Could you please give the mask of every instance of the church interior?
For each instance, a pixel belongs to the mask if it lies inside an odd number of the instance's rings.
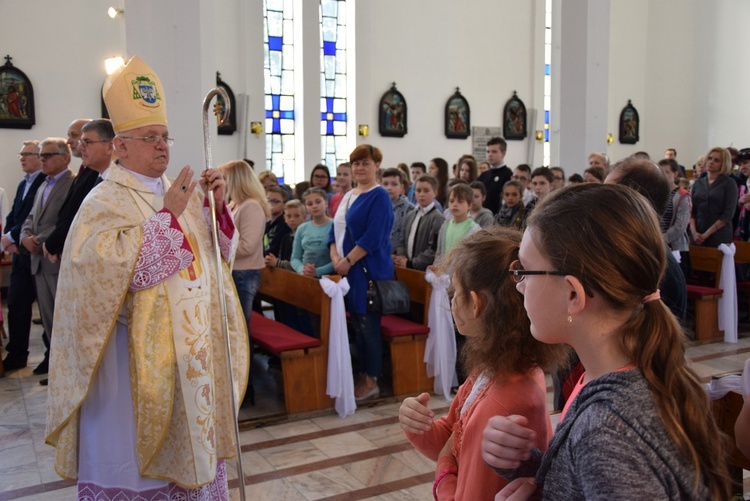
[[[205,94],[217,85],[217,75],[234,92],[236,130],[222,135],[212,121],[209,141],[215,166],[235,159],[252,159],[256,173],[268,169],[290,187],[309,179],[316,163],[327,163],[333,170],[358,144],[371,144],[383,150],[383,168],[444,157],[451,163],[467,152],[483,160],[487,137],[504,133],[504,107],[515,94],[527,109],[521,137],[508,141],[506,165],[562,166],[568,176],[585,172],[590,152],[604,153],[613,163],[640,151],[657,161],[669,147],[677,151],[677,161],[689,170],[712,147],[750,147],[750,95],[745,90],[750,74],[745,48],[750,3],[740,0],[706,2],[699,0],[469,0],[377,0],[222,0],[106,1],[5,0],[0,3],[0,19],[7,20],[0,32],[0,71],[20,68],[33,84],[33,126],[6,125],[0,108],[0,185],[8,196],[24,177],[15,156],[25,140],[64,137],[70,121],[102,116],[106,58],[140,56],[158,72],[168,95],[168,134],[175,139],[166,175],[175,176],[185,164],[198,171],[205,167],[201,108]],[[406,500],[432,497],[435,464],[412,447],[399,426],[399,408],[403,397],[387,375],[381,397],[358,406],[354,415],[341,419],[331,407],[289,413],[279,359],[259,351],[253,354],[250,370],[256,394],[238,409],[246,494],[253,499]],[[31,327],[29,366],[0,378],[0,500],[74,500],[77,486],[56,475],[54,449],[44,443],[47,389],[31,369],[43,359],[42,326]],[[686,357],[702,381],[742,371],[750,352],[747,296],[739,295],[739,341],[690,341]],[[396,87],[409,107],[403,134],[383,134],[381,98]],[[470,134],[449,138],[446,104],[458,89],[470,107]],[[334,3],[340,14],[335,52],[326,50],[321,33],[321,3]],[[283,47],[283,76],[274,81],[268,36],[268,10],[283,13],[273,41]],[[632,103],[639,116],[638,140],[621,142],[623,108]],[[10,261],[6,255],[1,265],[2,314],[6,319]],[[435,394],[429,406],[438,414],[448,412],[451,401]],[[238,482],[232,461],[227,462],[231,499],[238,499]],[[745,500],[750,498],[750,471],[743,470]],[[552,409],[552,378],[547,374],[547,405]],[[335,72],[321,55],[336,55]],[[396,362],[386,350],[386,375]],[[695,325],[691,319],[685,329],[694,338]],[[7,90],[6,82],[0,80],[0,99]]]

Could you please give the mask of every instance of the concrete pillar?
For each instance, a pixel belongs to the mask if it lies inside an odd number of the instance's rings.
[[[552,129],[560,132],[553,135],[558,144],[553,149],[552,165],[561,165],[568,173],[581,172],[587,168],[587,155],[593,151],[606,152],[606,140],[608,117],[610,0],[566,0],[555,4],[560,7],[552,14],[559,17],[559,39],[559,62],[553,61],[553,74],[559,74],[559,92],[553,95]],[[559,161],[555,160],[554,151],[559,152]],[[558,90],[557,85],[553,85],[553,89]]]

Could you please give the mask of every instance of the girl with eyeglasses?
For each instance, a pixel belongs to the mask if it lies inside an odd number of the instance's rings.
[[[666,265],[663,239],[655,212],[645,198],[625,186],[584,184],[558,189],[539,204],[529,219],[519,252],[519,262],[508,271],[523,295],[533,337],[545,343],[571,345],[586,369],[571,395],[546,453],[536,448],[539,432],[530,428],[527,415],[493,416],[485,429],[482,450],[483,459],[512,481],[495,499],[524,499],[540,494],[545,499],[730,499],[724,442],[712,416],[708,398],[695,373],[687,366],[684,351],[684,334],[679,322],[659,298],[658,287]]]
[[[522,297],[515,289],[515,283],[507,273],[510,263],[517,259],[521,232],[506,228],[492,227],[467,237],[457,244],[442,263],[443,272],[462,270],[451,277],[452,300],[451,309],[457,329],[467,340],[460,353],[468,379],[461,386],[447,414],[436,420],[428,405],[431,396],[427,393],[405,399],[398,413],[401,427],[412,444],[427,457],[437,462],[434,489],[436,499],[490,499],[508,482],[491,470],[481,457],[482,432],[489,418],[495,415],[523,414],[529,417],[529,426],[535,433],[534,445],[544,451],[551,430],[546,403],[546,386],[542,369],[560,361],[565,352],[559,347],[540,343],[530,336],[528,319],[523,311]]]

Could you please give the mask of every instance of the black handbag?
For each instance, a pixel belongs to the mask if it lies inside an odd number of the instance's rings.
[[[411,308],[410,294],[407,286],[404,282],[397,280],[373,280],[368,271],[363,258],[361,261],[364,272],[369,282],[366,299],[367,301],[367,311],[373,313],[378,313],[383,315],[400,314],[405,314],[410,312]],[[355,242],[348,228],[345,229],[348,234],[350,239]]]
[[[409,290],[404,282],[397,280],[370,280],[367,295],[367,311],[384,315],[399,314],[409,313],[411,307]]]

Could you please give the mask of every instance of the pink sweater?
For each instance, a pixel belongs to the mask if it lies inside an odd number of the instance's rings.
[[[239,239],[233,269],[238,270],[259,270],[264,268],[263,245],[263,237],[265,229],[265,216],[261,206],[255,199],[248,199],[234,208],[233,213],[236,228],[239,234]]]
[[[497,415],[521,415],[528,418],[530,428],[537,432],[537,447],[543,451],[547,448],[548,438],[552,432],[546,404],[546,385],[543,372],[537,369],[532,375],[518,375],[506,381],[490,380],[461,416],[461,410],[470,394],[478,375],[475,371],[460,388],[450,407],[448,414],[434,421],[431,430],[421,435],[405,433],[410,442],[428,458],[437,461],[436,480],[446,471],[458,471],[457,475],[446,474],[438,485],[438,499],[443,500],[494,500],[494,495],[508,483],[487,465],[481,457],[481,444],[483,431],[490,417]],[[444,456],[438,462],[438,456],[452,432],[454,436],[453,456]]]

